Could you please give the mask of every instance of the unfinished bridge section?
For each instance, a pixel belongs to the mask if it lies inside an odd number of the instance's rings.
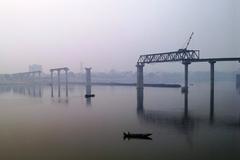
[[[170,62],[178,61],[189,60],[200,59],[200,51],[198,50],[193,50],[179,49],[178,51],[162,53],[153,54],[141,55],[138,60],[137,63],[138,64],[146,64],[153,63]]]

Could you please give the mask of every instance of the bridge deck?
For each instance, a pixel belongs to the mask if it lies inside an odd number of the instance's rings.
[[[240,63],[240,57],[237,57],[233,58],[210,58],[196,59],[192,59],[188,61],[193,62],[208,62],[217,61],[215,62],[219,61],[223,61],[221,62],[226,61],[239,61]]]
[[[70,69],[67,67],[63,67],[61,68],[56,68],[50,69],[50,72],[61,70],[65,70],[66,71]]]

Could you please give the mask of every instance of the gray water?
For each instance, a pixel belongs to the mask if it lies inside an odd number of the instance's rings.
[[[240,159],[240,92],[236,88],[235,83],[227,82],[222,82],[215,85],[215,95],[214,116],[210,116],[210,88],[208,83],[195,84],[190,86],[188,98],[188,113],[186,116],[185,109],[184,94],[181,93],[181,89],[175,88],[145,88],[143,94],[137,94],[136,87],[112,86],[92,86],[92,92],[96,97],[88,99],[84,98],[85,92],[85,86],[70,86],[68,99],[64,97],[64,88],[62,88],[62,98],[57,98],[57,90],[54,88],[54,97],[51,99],[51,90],[49,86],[18,86],[0,87],[0,159],[10,160],[13,159],[29,159],[40,160],[47,159],[51,160],[90,159],[191,159]],[[137,133],[152,133],[151,140],[129,139],[123,140],[123,131],[127,131]]]

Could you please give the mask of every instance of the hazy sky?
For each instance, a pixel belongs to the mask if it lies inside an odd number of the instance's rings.
[[[210,57],[227,57],[236,56],[240,57],[240,51],[239,47],[240,43],[240,13],[239,9],[240,5],[240,0],[0,0],[0,73],[6,73],[21,72],[28,71],[28,64],[42,64],[45,71],[53,67],[68,66],[73,72],[79,72],[81,63],[85,66],[91,66],[96,71],[108,71],[112,69],[121,70],[130,70],[135,71],[135,64],[140,54],[144,54],[177,50],[183,47],[191,32],[194,30],[195,34],[189,48],[192,49],[201,49],[201,58]],[[162,64],[150,65],[144,68],[149,71],[179,71],[183,70],[183,66],[179,63]],[[240,64],[229,62],[215,65],[217,70],[235,70],[240,67]],[[209,64],[195,64],[190,66],[190,70],[208,70]]]

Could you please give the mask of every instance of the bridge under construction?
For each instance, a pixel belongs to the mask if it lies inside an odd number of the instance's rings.
[[[180,50],[175,52],[161,53],[157,54],[141,55],[139,58],[136,66],[137,68],[137,88],[138,94],[141,94],[142,91],[143,93],[144,83],[143,68],[145,64],[157,63],[172,62],[180,62],[184,65],[185,77],[185,84],[182,90],[185,94],[185,113],[187,116],[188,112],[188,68],[191,63],[204,62],[206,62],[210,64],[210,117],[213,117],[214,111],[214,64],[217,62],[231,61],[235,61],[240,63],[240,57],[222,58],[205,58],[201,59],[200,57],[199,50]]]
[[[192,33],[189,39],[185,48],[184,49],[180,49],[176,51],[170,52],[152,54],[140,55],[139,59],[138,59],[136,67],[137,67],[137,86],[138,92],[142,92],[142,91],[144,87],[144,83],[143,68],[145,64],[161,63],[172,62],[181,62],[184,66],[185,76],[184,88],[183,86],[182,90],[185,94],[185,113],[187,113],[188,108],[188,100],[187,102],[188,94],[188,68],[191,63],[204,62],[206,62],[210,64],[210,97],[211,101],[210,103],[211,109],[211,113],[213,113],[214,99],[214,64],[217,62],[223,62],[232,61],[239,62],[240,64],[240,57],[236,57],[216,58],[200,58],[200,50],[188,50],[187,48],[193,35],[193,33]]]

